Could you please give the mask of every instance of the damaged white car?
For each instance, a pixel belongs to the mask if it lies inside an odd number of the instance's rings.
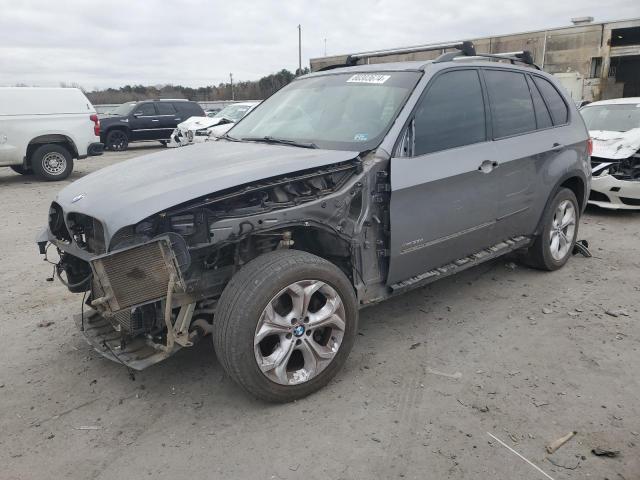
[[[608,209],[640,209],[640,97],[634,97],[594,102],[580,110],[593,142],[593,151],[591,159],[593,175],[589,203]]]
[[[179,124],[173,132],[167,145],[169,147],[180,147],[195,143],[199,143],[216,139],[224,135],[235,123],[241,119],[257,106],[261,102],[257,101],[245,102],[235,103],[226,107],[212,117],[193,117]]]

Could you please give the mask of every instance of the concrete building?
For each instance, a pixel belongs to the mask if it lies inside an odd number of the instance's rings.
[[[556,75],[575,100],[583,100],[593,101],[603,99],[634,96],[640,96],[640,18],[607,22],[593,23],[593,17],[572,18],[573,25],[564,27],[474,39],[470,39],[479,53],[503,53],[524,50],[530,50],[536,63],[547,72]],[[434,59],[444,52],[425,52],[403,53],[386,56],[366,58],[368,63],[380,63],[397,61]],[[348,54],[310,59],[311,69],[315,71],[330,65],[341,64],[346,61]]]

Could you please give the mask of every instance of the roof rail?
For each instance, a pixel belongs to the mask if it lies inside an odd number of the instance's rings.
[[[337,68],[353,66],[357,65],[359,60],[368,59],[374,57],[380,57],[421,52],[438,51],[442,51],[444,52],[433,61],[435,63],[448,62],[457,59],[488,58],[499,60],[509,60],[511,64],[519,62],[532,66],[539,70],[541,69],[533,62],[533,58],[530,51],[527,50],[515,52],[493,54],[476,52],[473,42],[469,41],[461,41],[461,42],[438,44],[425,45],[385,50],[370,51],[348,55],[344,64],[339,64],[329,65],[318,70],[319,71],[325,71]],[[458,51],[448,52],[443,51],[448,49],[455,49]]]
[[[445,53],[436,59],[433,63],[438,63],[452,61],[458,59],[464,60],[465,59],[470,59],[485,58],[499,60],[508,60],[511,64],[515,64],[517,62],[532,66],[537,69],[541,70],[539,66],[534,63],[532,53],[528,50],[524,50],[522,51],[499,53],[494,54],[488,53],[475,53],[472,55],[466,55],[462,53],[453,52]]]
[[[475,55],[475,47],[471,41],[463,41],[461,42],[439,44],[433,44],[384,50],[371,51],[353,54],[348,56],[343,66],[355,66],[359,60],[377,57],[423,52],[444,50],[454,48],[461,52],[452,52],[458,54],[470,56]]]

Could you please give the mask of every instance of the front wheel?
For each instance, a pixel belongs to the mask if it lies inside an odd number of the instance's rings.
[[[313,393],[328,383],[345,363],[355,338],[358,316],[357,302],[353,287],[342,271],[330,262],[309,253],[292,250],[279,250],[261,256],[250,262],[230,280],[221,297],[216,310],[213,337],[215,351],[224,369],[243,389],[261,399],[274,402],[289,402]]]
[[[577,238],[580,212],[579,206],[575,194],[567,188],[561,188],[547,207],[543,215],[543,228],[540,235],[526,253],[525,262],[535,268],[551,271],[561,268],[568,260],[572,253],[575,242]]]

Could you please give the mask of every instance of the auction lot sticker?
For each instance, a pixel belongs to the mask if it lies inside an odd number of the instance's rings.
[[[386,82],[390,77],[390,75],[372,74],[355,74],[348,79],[346,83],[359,83],[378,84],[382,84]]]

